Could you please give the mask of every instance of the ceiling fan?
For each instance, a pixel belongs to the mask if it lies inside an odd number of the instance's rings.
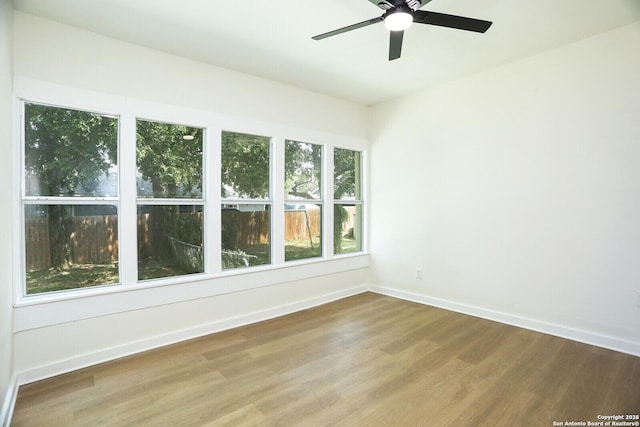
[[[386,28],[390,30],[389,61],[398,59],[401,55],[404,32],[413,22],[452,28],[483,33],[491,26],[492,22],[476,19],[440,13],[417,10],[432,0],[368,0],[385,11],[381,16],[312,37],[312,39],[319,40],[380,22],[384,22]]]

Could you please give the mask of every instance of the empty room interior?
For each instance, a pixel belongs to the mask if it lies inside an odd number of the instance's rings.
[[[640,5],[639,1],[359,0],[232,2],[196,0],[0,0],[0,197],[5,200],[0,217],[0,426],[177,426],[216,425],[473,426],[640,425]]]

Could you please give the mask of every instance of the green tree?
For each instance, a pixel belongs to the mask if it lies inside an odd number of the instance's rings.
[[[334,151],[334,199],[338,200],[347,195],[359,198],[359,166],[360,153],[352,150],[336,148]]]
[[[136,155],[138,172],[143,178],[151,183],[153,198],[201,198],[203,186],[202,172],[203,156],[203,130],[186,126],[166,123],[138,120],[136,130]],[[170,256],[170,248],[166,240],[167,236],[179,237],[180,240],[196,245],[202,245],[202,219],[200,215],[180,213],[177,205],[152,205],[149,221],[151,247],[153,255],[163,258]]]
[[[99,186],[100,178],[117,167],[118,139],[118,120],[114,117],[88,112],[28,103],[25,106],[25,171],[27,196],[102,196]],[[137,133],[137,154],[138,170],[142,177],[152,182],[153,197],[190,197],[202,191],[202,130],[184,126],[138,120]],[[70,233],[69,224],[64,218],[68,216],[70,206],[62,204],[49,204],[47,210],[51,267],[64,268],[68,266]],[[173,218],[162,214],[156,215],[156,229],[168,224],[191,236],[198,236],[191,228],[195,227],[193,219],[178,220],[173,209],[166,212]]]
[[[269,199],[270,183],[270,139],[266,137],[225,131],[222,135],[221,158],[221,193],[223,198],[240,199]],[[221,222],[222,230],[221,234],[222,246],[225,250],[238,251],[238,240],[240,232],[236,215],[226,209],[221,212]],[[228,255],[222,262],[229,262]]]
[[[360,156],[360,152],[344,149],[336,148],[334,151],[334,200],[339,200],[346,196],[350,196],[356,198],[360,198],[359,166]],[[340,253],[342,246],[342,231],[344,222],[348,220],[348,213],[344,207],[338,204],[334,204],[334,253]]]
[[[26,190],[27,196],[73,196],[80,192],[84,195],[95,196],[100,176],[108,173],[117,164],[117,118],[92,113],[28,103],[25,106],[25,162]],[[47,210],[51,267],[64,268],[68,266],[69,254],[69,227],[65,217],[65,206],[49,204]]]
[[[202,129],[172,124],[138,120],[137,129],[136,153],[138,170],[144,179],[151,182],[153,196],[166,198],[199,196],[202,191],[202,167],[203,149],[202,139],[203,133]]]
[[[270,161],[269,138],[265,137],[232,132],[222,132],[222,155],[221,164],[222,186],[221,193],[223,197],[250,199],[261,199],[269,197],[270,172],[269,167]]]
[[[311,200],[320,197],[321,184],[322,156],[322,146],[315,144],[292,141],[286,141],[285,148],[285,189],[287,196],[292,196]]]

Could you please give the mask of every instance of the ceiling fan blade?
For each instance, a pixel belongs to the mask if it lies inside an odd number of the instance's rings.
[[[390,31],[389,59],[389,61],[394,60],[400,58],[401,54],[402,46],[404,31]]]
[[[372,19],[338,29],[312,37],[313,40],[319,40],[357,29],[377,23],[383,21],[383,17],[377,17]]]
[[[487,31],[493,22],[476,19],[458,16],[439,13],[436,12],[420,11],[421,10],[413,12],[414,22],[419,23],[439,26],[477,32],[483,33]]]

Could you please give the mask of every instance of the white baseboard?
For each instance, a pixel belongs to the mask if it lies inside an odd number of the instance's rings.
[[[15,375],[13,375],[10,382],[5,396],[2,402],[2,406],[0,409],[0,425],[4,427],[9,427],[12,419],[13,411],[17,397],[18,391],[18,384],[17,379]]]
[[[74,356],[73,358],[20,372],[15,375],[10,389],[3,403],[0,421],[8,424],[17,396],[18,386],[133,354],[222,331],[270,319],[317,306],[368,291],[470,315],[568,339],[633,355],[640,356],[640,343],[623,340],[615,337],[600,335],[587,331],[570,328],[513,315],[426,296],[391,288],[364,284],[355,287],[310,298],[201,325],[195,327],[105,349],[96,352]]]
[[[368,285],[363,285],[302,300],[209,323],[199,325],[195,327],[109,348],[96,352],[75,356],[69,359],[17,373],[17,384],[22,385],[119,358],[183,341],[234,328],[270,319],[310,308],[368,291]]]
[[[378,286],[370,286],[369,291],[401,299],[419,303],[474,316],[555,336],[620,352],[640,357],[640,343],[625,340],[615,337],[598,334],[588,331],[576,329],[523,317],[463,304],[451,301],[386,287]]]

